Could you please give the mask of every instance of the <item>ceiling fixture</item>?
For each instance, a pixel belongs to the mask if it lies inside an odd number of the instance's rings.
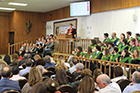
[[[8,5],[12,5],[23,6],[27,6],[28,4],[23,3],[19,3],[9,2]]]
[[[0,10],[15,10],[15,8],[10,8],[0,7]]]

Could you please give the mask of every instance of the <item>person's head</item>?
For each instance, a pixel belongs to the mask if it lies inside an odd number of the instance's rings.
[[[95,89],[95,85],[94,80],[90,77],[89,76],[85,76],[82,80],[80,84],[78,89],[78,93],[94,93]]]
[[[38,59],[36,62],[36,66],[41,65],[44,67],[46,63],[44,59],[40,58],[42,59]]]
[[[92,77],[92,71],[89,69],[85,69],[81,71],[81,76],[83,77],[88,76]]]
[[[140,34],[138,33],[136,33],[135,36],[136,40],[139,36],[140,38]]]
[[[116,33],[114,31],[111,36],[113,37],[111,38],[115,38],[116,37]]]
[[[30,45],[28,42],[26,46],[29,47]]]
[[[140,72],[136,71],[132,74],[132,82],[137,83],[139,83],[140,85]]]
[[[120,36],[122,40],[123,39],[125,38],[125,34],[123,33],[122,32]]]
[[[118,52],[118,48],[116,47],[115,46],[113,52],[116,53]]]
[[[11,63],[11,59],[9,55],[5,55],[4,60],[7,64]]]
[[[36,66],[40,71],[42,74],[43,72],[44,67],[41,65],[37,65],[39,66]]]
[[[29,78],[28,82],[30,86],[32,86],[39,82],[42,82],[42,75],[40,71],[37,67],[32,67],[29,72]]]
[[[121,54],[121,56],[125,57],[129,57],[130,54],[129,54],[128,50],[124,49]]]
[[[71,29],[73,25],[71,22],[69,26]]]
[[[39,43],[41,40],[41,38],[38,38]]]
[[[40,43],[39,45],[40,49],[42,47],[42,43]]]
[[[60,60],[58,61],[64,60],[64,59],[63,55],[59,55],[58,59]]]
[[[24,55],[24,59],[28,59],[28,54],[26,52]]]
[[[124,45],[127,45],[127,39],[124,38],[122,41],[123,46]]]
[[[118,66],[114,67],[114,77],[124,76],[123,75],[123,71],[122,67]]]
[[[110,84],[111,82],[110,78],[105,74],[102,74],[98,76],[96,80],[96,82],[100,89],[104,88]]]
[[[95,39],[91,40],[92,47],[93,46],[96,44],[97,44]]]
[[[38,39],[36,39],[36,44],[38,41]]]
[[[45,83],[44,82],[40,82],[34,85],[29,93],[47,93],[47,87]]]
[[[53,39],[53,35],[51,33],[50,37]]]
[[[103,51],[103,55],[107,56],[110,55],[109,49],[105,48]]]
[[[73,58],[72,61],[73,65],[76,65],[78,62],[79,61],[75,58]]]
[[[93,73],[93,78],[96,83],[96,78],[100,75],[104,73],[99,69],[95,69]]]
[[[33,43],[30,43],[30,47],[33,47]]]
[[[92,48],[89,46],[87,51],[88,53],[92,53]]]
[[[98,51],[101,51],[101,47],[97,45],[95,48],[97,48],[94,50]]]
[[[76,66],[76,72],[80,72],[84,69],[84,65],[81,63],[77,63]]]
[[[47,87],[47,93],[54,93],[58,90],[56,89],[59,85],[56,81],[49,78],[50,79],[46,79],[44,82]]]
[[[69,83],[68,82],[66,75],[66,71],[62,69],[59,69],[56,73],[56,81],[61,85]]]
[[[82,47],[80,46],[77,47],[77,51],[78,53],[82,52]]]
[[[62,69],[64,68],[60,65],[57,65],[55,68],[55,72],[56,72],[61,69]]]
[[[19,65],[19,61],[17,59],[13,59],[11,63],[13,67],[14,66],[18,66]]]
[[[47,63],[51,63],[51,61],[50,56],[46,55],[48,56],[45,56],[45,62]]]
[[[37,61],[39,59],[41,59],[40,55],[36,54],[34,57],[34,60]]]
[[[1,74],[3,78],[10,78],[12,76],[12,72],[11,67],[7,66],[3,67],[1,70]]]
[[[129,44],[131,46],[135,46],[135,39],[132,39]]]
[[[19,59],[19,57],[17,53],[13,53],[15,54],[12,54],[12,60],[15,59]]]
[[[19,72],[19,67],[18,66],[14,66],[13,65],[12,70],[13,75],[17,75]]]
[[[59,61],[57,63],[58,67],[60,65],[66,72],[68,69],[68,68],[65,64],[63,60]]]
[[[108,33],[104,33],[104,38],[108,38],[109,36],[109,34]]]
[[[108,47],[110,48],[114,47],[114,43],[112,42],[108,42]]]
[[[106,41],[105,40],[104,46],[107,47],[108,47],[108,43],[110,42]]]
[[[26,59],[25,62],[25,63],[27,67],[31,67],[33,63],[32,64],[32,59],[28,58],[30,59]]]
[[[33,44],[33,48],[36,48],[36,44]]]
[[[136,49],[133,51],[133,55],[137,58],[139,57],[139,51],[140,50]]]
[[[131,31],[130,31],[126,32],[127,39],[128,38],[132,35]]]
[[[47,38],[49,38],[49,35],[47,35]]]
[[[101,47],[102,46],[102,42],[100,41],[96,44]]]

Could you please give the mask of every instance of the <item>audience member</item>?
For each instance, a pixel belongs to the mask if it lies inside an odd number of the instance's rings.
[[[28,91],[32,89],[32,85],[33,87],[36,83],[41,82],[42,82],[42,77],[41,73],[38,68],[34,67],[32,67],[29,73],[29,78],[28,82],[24,85],[22,89],[22,93],[28,93]]]
[[[11,64],[11,59],[9,55],[5,55],[4,59],[3,59],[8,65]]]
[[[19,62],[19,66],[20,66],[25,63],[28,58],[28,54],[26,52],[24,55],[24,59],[20,61]]]
[[[18,81],[14,81],[9,79],[12,75],[12,71],[10,67],[8,66],[6,66],[2,68],[1,73],[3,78],[0,80],[0,93],[1,93],[7,90],[16,90],[20,92],[21,92],[21,91]]]
[[[13,66],[12,68],[12,72],[13,76],[9,79],[17,81],[21,79],[27,79],[25,77],[19,76],[19,67],[17,66]]]
[[[51,62],[51,60],[49,56],[45,56],[45,60],[46,64],[45,65],[45,69],[48,67],[55,67],[55,64]]]
[[[124,75],[122,67],[118,66],[114,67],[114,78],[110,80],[113,82],[116,82],[122,79],[127,79],[126,75],[125,77]]]
[[[13,59],[11,64],[13,65],[11,66],[19,66],[19,61],[17,59]]]
[[[132,83],[125,88],[123,92],[124,93],[131,93],[135,91],[140,91],[140,72],[136,71],[132,74]]]
[[[98,76],[96,80],[96,82],[100,89],[99,92],[102,93],[121,93],[121,90],[118,84],[114,82],[112,84],[110,79],[106,74],[102,74]]]
[[[42,75],[44,72],[47,72],[46,68],[45,70],[44,67],[42,65],[38,65],[36,66],[40,71]]]
[[[17,59],[18,61],[19,57],[17,53],[13,53],[15,54],[12,54],[11,58],[12,56],[12,60],[15,59]]]
[[[68,68],[65,64],[63,60],[57,62],[57,66],[61,66],[63,69],[63,70],[67,71],[68,69]]]
[[[26,68],[22,70],[21,69],[19,75],[22,76],[24,74],[29,72],[32,66],[32,60],[31,59],[27,59],[26,62],[25,66],[26,64]]]
[[[69,72],[72,74],[75,70],[76,72],[76,65],[78,62],[79,61],[75,58],[73,59],[72,60],[72,67],[69,68]]]
[[[65,62],[64,59],[63,55],[59,55],[58,60],[59,61],[63,61],[68,68],[70,68],[70,64]]]

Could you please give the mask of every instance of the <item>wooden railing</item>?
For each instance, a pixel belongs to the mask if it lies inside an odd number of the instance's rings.
[[[10,43],[8,43],[8,55],[10,55],[14,53],[16,52],[14,51],[17,51],[22,47],[23,43],[35,43],[35,40],[26,40],[16,43],[10,45]]]
[[[74,49],[76,47],[80,46],[84,49],[82,50],[89,48],[87,47],[91,44],[91,40],[93,39],[73,39],[68,38],[64,39],[57,39],[57,41],[55,43],[55,51],[54,52],[60,53],[71,54],[71,53]]]
[[[80,61],[78,62],[84,63],[85,67],[86,68],[90,69],[91,67],[91,63],[97,64],[96,65],[99,69],[103,70],[102,67],[104,67],[104,72],[102,73],[106,74],[107,73],[107,69],[109,69],[109,73],[108,71],[110,79],[111,77],[111,73],[112,69],[110,69],[116,67],[114,66],[119,66],[123,67],[124,72],[124,76],[128,75],[126,74],[129,73],[128,76],[129,74],[128,78],[129,76],[129,80],[131,80],[131,74],[132,76],[131,72],[132,74],[131,70],[133,67],[136,71],[140,66],[140,65],[133,64],[123,63],[117,62],[107,61],[95,59],[84,58],[74,57],[75,58],[76,58]],[[66,61],[69,57],[70,56],[64,56],[64,58]],[[57,59],[58,59],[58,56],[60,55],[54,55],[53,57]],[[113,73],[114,75],[114,72]]]

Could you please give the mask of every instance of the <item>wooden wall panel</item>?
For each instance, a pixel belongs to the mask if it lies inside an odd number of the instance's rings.
[[[95,13],[114,10],[120,9],[133,7],[140,6],[140,0],[90,0],[91,2],[91,13]],[[70,7],[68,7],[70,6],[59,9],[51,11],[46,13],[46,21],[56,20],[59,19],[66,18],[70,17]],[[54,16],[50,16],[50,14],[55,14],[58,16],[52,15]]]
[[[9,35],[8,37],[9,33],[8,35],[9,27],[10,13],[4,13],[0,12],[0,54],[6,54],[7,52],[8,46],[8,42],[9,38],[8,40]]]

